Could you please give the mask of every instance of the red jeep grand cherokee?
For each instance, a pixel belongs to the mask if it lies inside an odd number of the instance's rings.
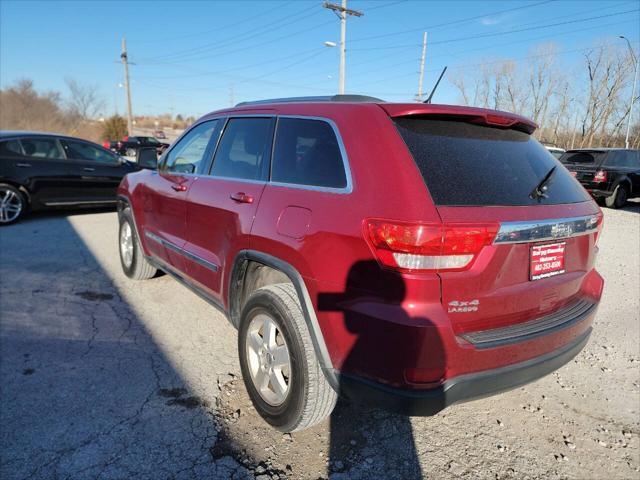
[[[537,125],[525,118],[504,112],[444,105],[387,103],[368,97],[338,96],[252,102],[204,116],[182,135],[160,159],[157,171],[145,170],[127,175],[119,188],[119,248],[123,271],[133,279],[152,278],[158,269],[170,274],[224,312],[239,332],[239,358],[246,387],[258,412],[273,426],[284,431],[302,430],[330,415],[339,394],[410,415],[431,415],[454,403],[514,388],[548,374],[569,361],[586,345],[604,281],[594,268],[602,215],[596,203],[560,163],[531,135]]]

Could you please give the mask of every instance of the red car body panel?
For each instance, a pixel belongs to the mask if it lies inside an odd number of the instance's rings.
[[[240,107],[211,114],[202,120],[238,115],[288,115],[331,119],[340,133],[351,173],[350,192],[338,193],[265,183],[200,176],[177,179],[163,173],[145,170],[127,176],[118,192],[131,204],[144,252],[164,259],[230,310],[231,276],[238,253],[249,249],[283,260],[300,274],[312,303],[334,370],[403,389],[430,389],[462,375],[504,367],[542,356],[574,341],[590,329],[596,309],[573,326],[518,343],[480,350],[460,336],[466,333],[518,324],[549,314],[579,299],[598,303],[604,282],[594,268],[597,249],[594,233],[566,238],[565,274],[537,281],[529,281],[529,243],[495,244],[484,247],[469,270],[457,272],[425,273],[401,273],[382,269],[363,236],[363,221],[369,217],[411,222],[507,222],[570,218],[599,214],[595,202],[518,207],[436,207],[409,150],[393,124],[391,117],[417,115],[473,117],[492,125],[533,131],[535,124],[526,118],[489,110],[420,104],[331,103],[285,103],[267,107]],[[216,273],[154,244],[143,234],[147,229],[219,267]],[[477,312],[448,313],[449,302],[478,300]],[[239,203],[229,197],[237,192],[252,196],[252,203]],[[171,187],[183,181],[188,190],[178,193]]]

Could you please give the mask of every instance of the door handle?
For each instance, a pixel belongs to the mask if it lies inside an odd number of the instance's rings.
[[[90,172],[96,171],[95,170],[95,168],[90,167],[86,167],[82,169],[85,171]]]
[[[16,166],[22,168],[27,168],[32,166],[31,164],[27,163],[16,163]]]
[[[184,192],[187,190],[187,186],[183,184],[174,184],[170,186],[172,189],[178,192]]]
[[[253,203],[254,198],[252,196],[248,195],[243,192],[237,192],[239,193],[232,194],[231,193],[230,198],[237,202],[242,203],[246,203],[250,204]]]

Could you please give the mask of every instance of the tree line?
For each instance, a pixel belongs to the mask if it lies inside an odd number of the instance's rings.
[[[36,89],[33,81],[29,79],[21,79],[5,89],[0,89],[0,130],[44,131],[65,134],[99,142],[103,140],[118,140],[131,133],[127,131],[127,121],[121,116],[116,114],[107,118],[102,115],[106,105],[97,86],[82,83],[74,79],[65,79],[66,92],[48,91],[41,92]],[[173,116],[167,114],[155,116],[135,116],[134,121],[136,126],[143,128],[165,128],[184,129],[195,121],[194,117]]]
[[[558,62],[558,49],[554,44],[538,45],[526,59],[521,61],[509,60],[488,61],[472,72],[465,72],[447,77],[460,93],[460,101],[466,105],[509,111],[529,117],[540,126],[535,135],[541,141],[565,148],[602,147],[624,147],[634,74],[635,58],[627,48],[603,44],[585,50],[579,62],[573,66]],[[635,105],[630,140],[630,148],[640,148],[639,96],[636,92]]]

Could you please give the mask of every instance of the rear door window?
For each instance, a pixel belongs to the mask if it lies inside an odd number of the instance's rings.
[[[274,182],[328,188],[345,188],[347,184],[347,177],[341,151],[334,131],[330,124],[322,120],[291,118],[285,118],[278,119],[274,151],[274,157],[272,161],[271,180]]]
[[[606,167],[638,168],[640,164],[638,157],[639,152],[631,150],[618,150],[610,152],[604,165]]]
[[[30,157],[48,159],[64,159],[65,156],[59,143],[55,138],[27,138],[25,139],[21,139],[21,142],[25,155]]]
[[[575,203],[589,200],[588,194],[541,144],[526,133],[509,129],[502,129],[456,121],[419,118],[399,118],[394,119],[399,132],[405,141],[436,205],[460,206],[497,206]],[[532,198],[531,193],[553,167],[557,167],[549,183],[545,198]]]
[[[0,157],[6,157],[23,156],[22,148],[18,140],[9,140],[0,142]]]
[[[267,180],[272,141],[274,118],[261,117],[259,118],[232,118],[228,121],[216,152],[211,173],[215,176],[251,180]]]
[[[99,147],[93,146],[87,143],[69,140],[61,140],[64,149],[66,153],[67,158],[75,160],[82,160],[105,164],[117,165],[119,163],[117,156]]]

